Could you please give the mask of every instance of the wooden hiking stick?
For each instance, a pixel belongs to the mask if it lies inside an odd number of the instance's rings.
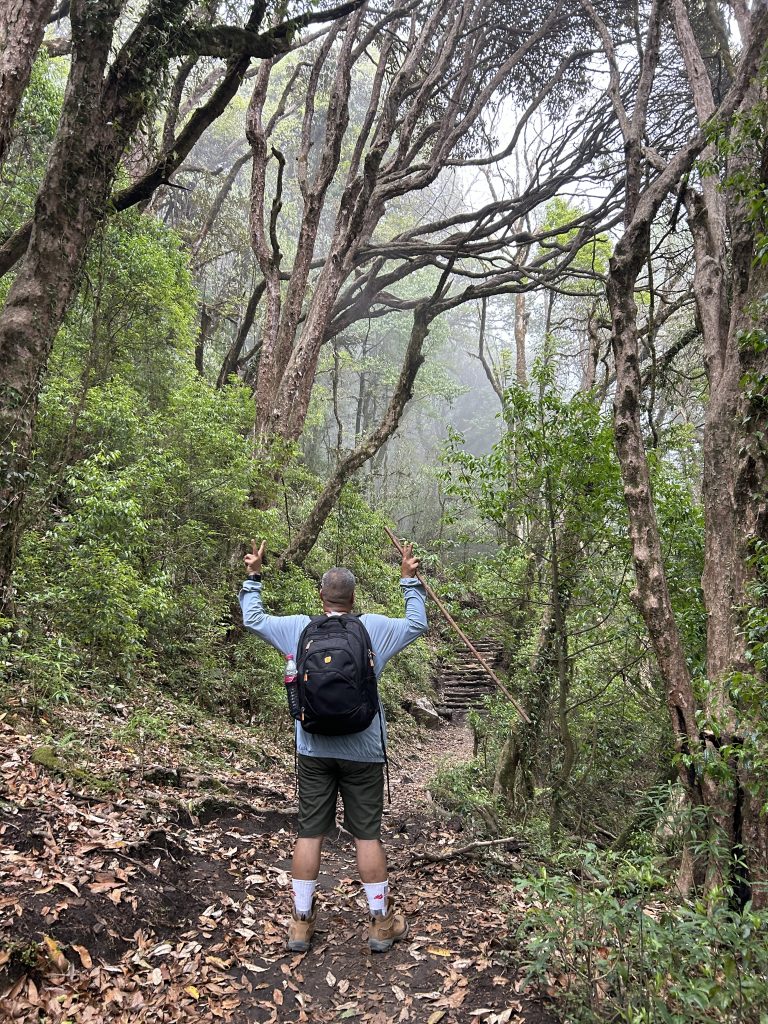
[[[430,586],[423,578],[420,572],[416,572],[417,577],[424,587],[428,594],[437,605],[445,618],[480,664],[485,671],[507,697],[524,722],[531,724],[530,718],[482,655],[476,648],[452,616],[441,600]],[[389,538],[402,557],[403,553],[403,547],[390,529],[385,526],[384,528]]]

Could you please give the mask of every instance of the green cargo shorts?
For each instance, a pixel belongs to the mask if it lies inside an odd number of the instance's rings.
[[[344,826],[356,839],[375,840],[380,839],[383,808],[383,793],[384,767],[383,763],[361,762],[341,759],[300,755],[298,759],[299,813],[298,824],[298,837],[303,838],[317,837],[331,832],[335,822],[337,796],[340,791],[344,809]]]

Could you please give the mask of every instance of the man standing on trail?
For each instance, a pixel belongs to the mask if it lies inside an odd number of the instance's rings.
[[[386,742],[386,726],[383,709],[377,695],[378,713],[363,730],[340,735],[322,734],[296,723],[299,801],[298,835],[292,862],[293,910],[287,941],[289,951],[308,951],[316,924],[316,889],[324,837],[334,826],[337,796],[341,792],[345,826],[354,838],[358,868],[371,912],[368,936],[370,950],[382,953],[408,934],[408,926],[402,914],[396,913],[389,892],[386,856],[381,842]],[[379,678],[387,661],[426,631],[425,591],[416,575],[419,565],[411,545],[404,545],[400,584],[405,603],[405,617],[396,619],[376,614],[364,614],[357,619],[351,615],[355,599],[355,576],[346,568],[330,568],[322,578],[319,595],[325,618],[310,619],[308,615],[270,616],[263,609],[261,574],[265,545],[252,541],[252,553],[244,556],[248,575],[239,595],[245,626],[286,656],[296,656],[303,671],[299,643],[305,629],[316,630],[328,625],[327,633],[358,632],[369,637],[375,680]],[[325,661],[331,662],[335,652],[324,641]]]

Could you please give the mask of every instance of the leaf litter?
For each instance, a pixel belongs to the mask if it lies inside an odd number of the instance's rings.
[[[355,876],[352,840],[339,826],[326,842],[318,896],[318,930],[309,954],[289,954],[284,945],[290,906],[290,855],[297,819],[293,783],[278,750],[265,750],[260,736],[258,758],[231,752],[223,766],[206,778],[180,769],[171,750],[153,750],[160,762],[149,772],[133,750],[116,745],[106,727],[93,758],[120,780],[119,791],[105,795],[31,762],[39,737],[18,731],[3,717],[0,730],[0,1017],[26,1024],[71,1024],[196,1022],[311,1022],[360,1021],[369,1024],[461,1024],[549,1024],[546,1007],[526,995],[505,946],[507,908],[522,907],[512,876],[489,878],[478,861],[447,860],[409,868],[415,850],[454,847],[461,837],[438,818],[424,787],[439,761],[452,751],[455,757],[468,756],[466,729],[450,725],[393,760],[393,805],[384,812],[391,883],[399,906],[409,917],[411,936],[384,955],[371,955],[366,942],[367,911],[363,891]],[[244,748],[254,737],[243,728]]]

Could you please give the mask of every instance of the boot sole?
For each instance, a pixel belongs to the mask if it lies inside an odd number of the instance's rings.
[[[386,952],[390,950],[395,943],[404,939],[409,935],[410,929],[407,923],[406,928],[402,934],[394,938],[386,940],[369,939],[369,947],[372,952]]]
[[[292,952],[305,952],[309,951],[311,945],[311,941],[291,940],[286,943],[286,948]]]

